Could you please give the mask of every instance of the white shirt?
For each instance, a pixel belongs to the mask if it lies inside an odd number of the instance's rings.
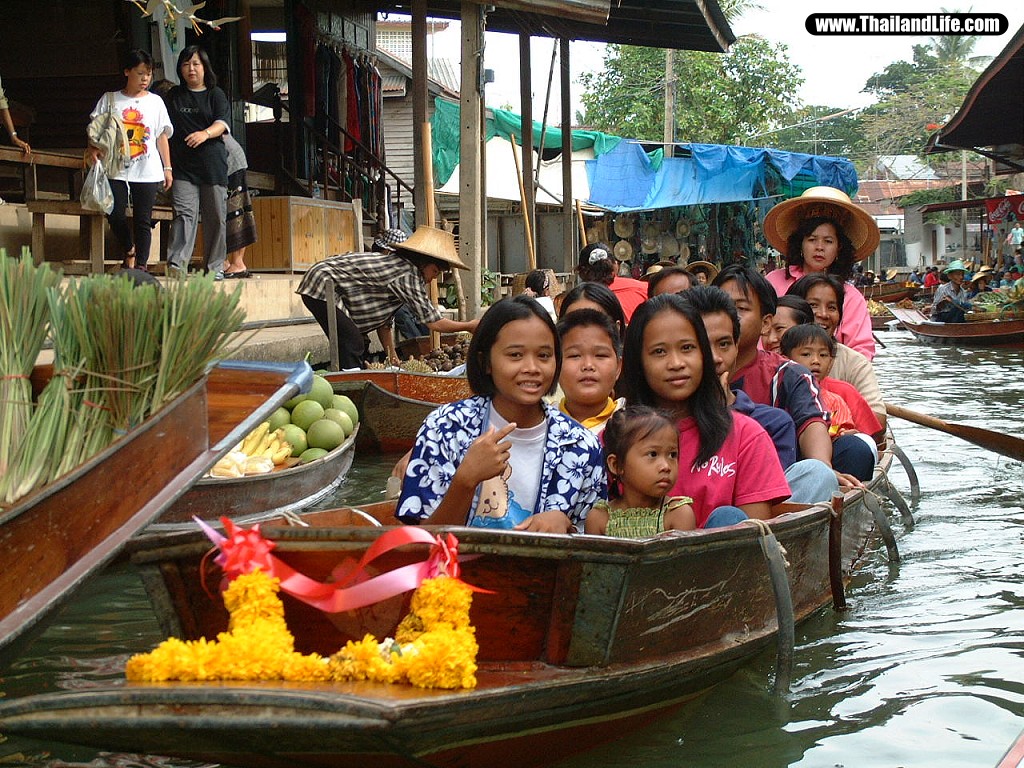
[[[164,133],[169,138],[174,132],[163,98],[147,91],[136,97],[125,96],[120,90],[114,93],[114,107],[124,124],[128,137],[132,161],[125,170],[112,178],[130,182],[164,182],[163,162],[156,147],[156,139]],[[103,94],[89,118],[108,110],[107,94]]]
[[[547,419],[532,427],[515,429],[507,438],[511,443],[509,465],[512,471],[506,481],[512,498],[524,509],[537,513],[545,511],[535,508],[539,495],[547,432]],[[492,407],[490,411],[489,424],[497,430],[504,428],[509,423]]]

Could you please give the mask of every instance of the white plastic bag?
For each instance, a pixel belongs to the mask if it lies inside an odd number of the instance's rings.
[[[112,211],[114,200],[107,175],[103,168],[101,163],[97,160],[93,165],[86,177],[82,190],[80,200],[82,207],[88,210],[93,210],[108,214]]]

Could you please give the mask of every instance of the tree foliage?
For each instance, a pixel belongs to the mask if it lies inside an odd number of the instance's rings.
[[[795,94],[802,82],[798,68],[789,63],[786,46],[769,42],[757,36],[739,38],[728,54],[676,51],[674,67],[676,140],[709,143],[744,143],[747,137],[763,132],[796,108],[798,100]],[[592,128],[627,137],[660,142],[663,136],[665,93],[665,50],[611,44],[606,51],[603,71],[583,75],[583,123]]]

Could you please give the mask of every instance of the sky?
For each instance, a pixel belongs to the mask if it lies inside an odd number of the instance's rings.
[[[856,2],[819,2],[800,8],[791,0],[760,0],[764,9],[747,12],[731,26],[737,36],[756,33],[771,41],[787,44],[791,61],[801,68],[805,82],[799,93],[805,104],[847,108],[868,106],[872,97],[861,92],[866,81],[895,60],[911,61],[913,45],[928,43],[928,37],[886,36],[814,37],[806,31],[804,24],[809,13],[861,11]],[[485,47],[485,67],[495,70],[495,82],[486,86],[486,103],[495,107],[510,106],[518,112],[519,96],[519,45],[517,36],[488,32]],[[975,49],[977,55],[996,56],[1024,23],[1024,4],[1008,9],[1009,2],[976,1],[966,8],[978,13],[1003,13],[1009,21],[1009,30],[1001,36],[981,37]],[[577,41],[571,47],[572,94],[573,114],[581,109],[579,76],[582,71],[601,70],[603,45]],[[541,120],[551,57],[552,40],[535,37],[532,42],[534,119]],[[893,7],[884,9],[888,13],[917,13],[960,10],[961,6],[918,0],[894,0]],[[457,21],[447,31],[436,36],[434,49],[453,52],[457,60],[460,43]],[[549,124],[559,123],[559,83],[557,63],[549,113]],[[876,8],[888,3],[877,3]]]

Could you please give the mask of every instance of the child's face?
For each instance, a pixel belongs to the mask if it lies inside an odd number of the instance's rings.
[[[537,404],[552,385],[556,367],[554,338],[550,329],[539,317],[532,316],[528,318],[510,321],[500,330],[489,353],[488,370],[494,383],[495,391],[494,399],[496,409],[504,416],[502,405],[507,404],[516,407]]]
[[[771,315],[763,315],[759,300],[755,293],[750,295],[743,292],[736,280],[728,280],[721,287],[733,300],[736,306],[740,321],[739,353],[743,354],[755,348],[763,332],[767,330],[771,319]]]
[[[559,382],[564,393],[567,405],[595,406],[605,404],[615,385],[621,370],[621,360],[616,356],[615,349],[605,330],[598,326],[576,326],[566,333],[562,340],[563,359]]]
[[[779,352],[782,335],[790,328],[796,326],[798,322],[794,312],[790,307],[778,307],[768,326],[767,332],[761,336],[762,346],[766,351]]]
[[[831,335],[835,335],[839,322],[839,307],[838,298],[832,288],[825,284],[820,283],[813,286],[807,293],[806,298],[814,313],[816,323],[823,328]]]
[[[789,358],[809,369],[819,381],[828,376],[833,362],[833,358],[828,345],[819,340],[813,340],[792,349]]]
[[[696,331],[685,316],[671,309],[667,309],[657,313],[644,328],[642,350],[643,374],[656,399],[658,405],[671,411],[689,413],[687,403],[697,390],[702,380],[704,363]]]
[[[733,335],[734,328],[732,320],[726,312],[714,312],[702,316],[708,336],[715,365],[716,375],[721,377],[723,373],[731,374],[734,369],[738,355],[738,348]]]
[[[623,462],[616,456],[609,456],[609,466],[620,478],[625,488],[637,494],[656,499],[663,497],[674,486],[677,479],[679,466],[678,449],[679,434],[673,425],[665,425],[633,443],[628,449]]]

